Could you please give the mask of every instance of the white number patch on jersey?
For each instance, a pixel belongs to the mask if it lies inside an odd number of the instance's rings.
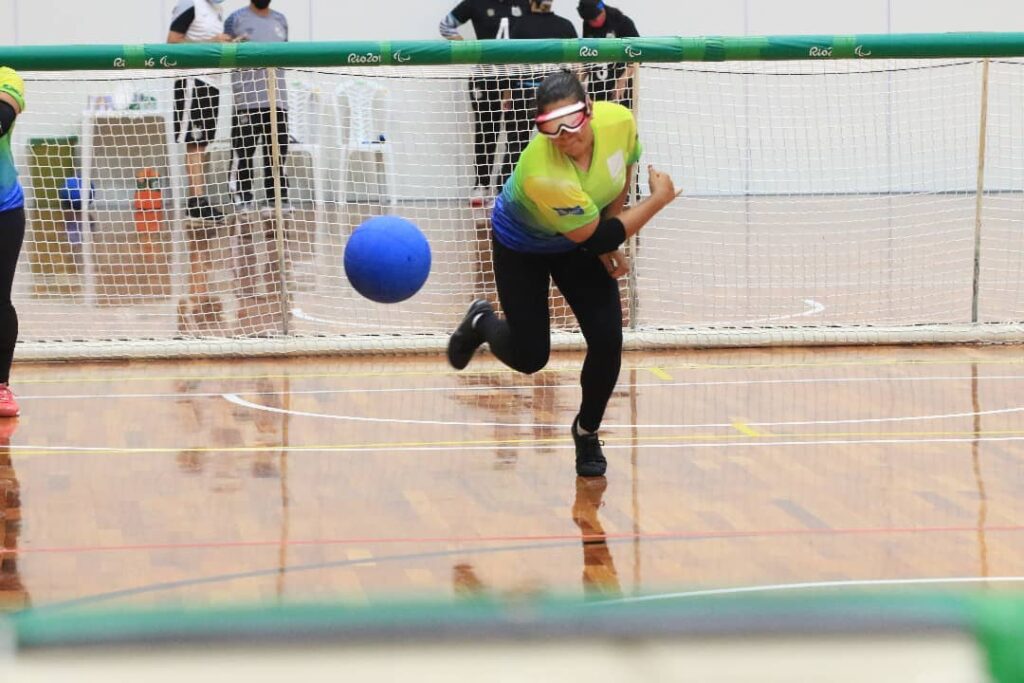
[[[618,181],[625,172],[624,153],[620,150],[610,157],[608,158],[607,163],[610,175],[612,179]]]
[[[509,18],[505,17],[501,20],[495,39],[510,39],[510,25]]]

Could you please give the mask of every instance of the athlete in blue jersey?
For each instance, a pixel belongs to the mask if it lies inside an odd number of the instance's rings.
[[[7,67],[0,67],[0,298],[0,378],[0,418],[16,417],[19,413],[19,407],[8,385],[14,350],[18,334],[18,319],[11,297],[14,275],[25,233],[24,195],[14,163],[11,147],[11,134],[16,118],[24,108],[24,83],[15,71]]]
[[[496,202],[492,216],[494,278],[505,319],[496,316],[489,301],[475,301],[448,342],[448,360],[455,369],[464,369],[481,343],[487,342],[493,354],[508,366],[523,373],[534,373],[546,366],[550,351],[549,291],[552,279],[572,308],[588,346],[581,375],[582,401],[571,430],[576,448],[576,471],[579,476],[603,476],[607,465],[597,434],[621,367],[623,313],[617,279],[629,270],[618,247],[642,228],[677,195],[670,177],[649,167],[650,196],[626,209],[625,202],[635,165],[642,151],[633,114],[614,102],[591,103],[575,74],[563,70],[547,77],[537,90],[535,126],[539,134],[530,142]]]

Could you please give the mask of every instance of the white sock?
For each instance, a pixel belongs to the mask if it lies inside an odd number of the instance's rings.
[[[576,427],[576,431],[578,435],[582,436],[594,434],[595,432],[588,431],[583,428],[577,423]]]

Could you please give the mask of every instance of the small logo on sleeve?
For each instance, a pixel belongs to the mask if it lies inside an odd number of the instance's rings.
[[[572,207],[552,207],[559,217],[572,216],[580,216],[584,215],[584,208],[581,206],[576,206]]]

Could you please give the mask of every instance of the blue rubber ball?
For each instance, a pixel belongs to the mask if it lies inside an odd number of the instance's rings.
[[[70,203],[76,210],[80,208],[81,200],[81,179],[77,176],[70,176],[64,179],[63,185],[58,190],[58,197],[61,202]]]
[[[410,221],[396,216],[379,216],[367,220],[354,231],[346,246],[344,254],[344,268],[349,281],[355,290],[368,299],[381,303],[395,303],[406,300],[418,292],[428,278],[431,265],[431,251],[428,241],[421,231]]]

